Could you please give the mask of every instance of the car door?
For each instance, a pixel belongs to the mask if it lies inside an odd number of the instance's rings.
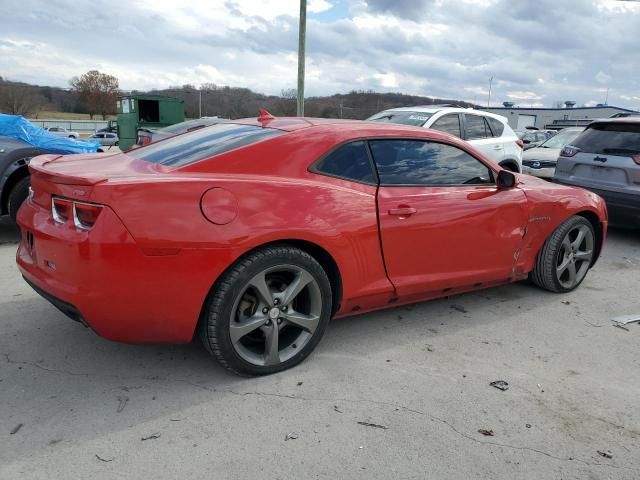
[[[493,137],[491,130],[484,116],[473,114],[463,113],[464,135],[464,139],[474,146],[478,150],[483,154],[495,162],[500,163],[504,157],[504,148],[502,140],[498,137]]]
[[[388,275],[399,296],[411,299],[416,299],[452,289],[508,279],[518,255],[527,220],[526,197],[519,188],[498,189],[494,181],[495,173],[481,161],[457,146],[421,140],[394,139],[390,140],[371,140],[369,144],[379,175],[378,205],[381,240]]]

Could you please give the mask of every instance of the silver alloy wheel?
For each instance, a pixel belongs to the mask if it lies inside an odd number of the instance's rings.
[[[571,289],[582,281],[586,274],[592,261],[594,245],[594,236],[592,231],[585,225],[577,225],[566,234],[563,240],[558,254],[558,258],[556,266],[557,278],[561,286],[567,289]]]
[[[229,327],[230,339],[234,349],[241,358],[255,366],[272,366],[287,361],[299,352],[311,339],[320,322],[322,310],[322,298],[320,288],[316,280],[307,270],[295,265],[279,265],[262,271],[253,277],[245,286],[237,297],[232,310]]]

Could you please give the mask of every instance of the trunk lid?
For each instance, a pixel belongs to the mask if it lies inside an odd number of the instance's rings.
[[[166,172],[167,168],[160,165],[132,158],[122,153],[110,154],[49,155],[43,155],[33,158],[30,163],[30,171],[33,178],[44,180],[58,184],[91,186],[114,179],[118,179],[154,175]]]

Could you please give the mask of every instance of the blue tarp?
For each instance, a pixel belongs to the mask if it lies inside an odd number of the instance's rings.
[[[100,145],[98,142],[88,141],[81,141],[70,138],[56,136],[41,128],[33,124],[21,116],[14,115],[0,114],[0,136],[2,135],[20,139],[36,147],[51,153],[65,154],[90,153],[96,152]]]

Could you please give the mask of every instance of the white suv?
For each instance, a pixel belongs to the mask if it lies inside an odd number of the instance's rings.
[[[506,118],[495,114],[477,110],[434,105],[430,106],[403,107],[386,110],[374,115],[366,120],[372,121],[396,123],[434,129],[454,135],[467,141],[487,157],[504,168],[514,172],[522,172],[522,151],[523,143],[509,126]]]

